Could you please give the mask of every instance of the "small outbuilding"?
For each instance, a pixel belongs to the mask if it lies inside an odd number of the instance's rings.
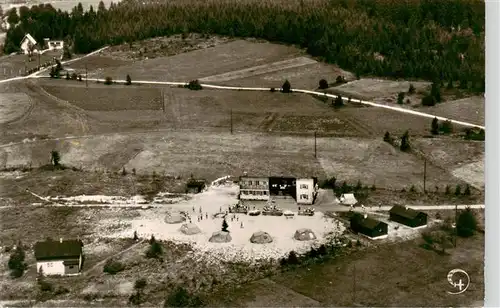
[[[378,220],[368,217],[365,213],[365,215],[358,213],[354,213],[350,219],[350,226],[353,231],[357,233],[360,233],[368,237],[373,239],[378,238],[382,238],[387,237],[388,233],[388,224]]]
[[[346,194],[342,194],[339,200],[341,204],[346,205],[354,205],[358,202],[357,201],[355,197],[354,194],[350,193]]]
[[[260,231],[253,233],[250,239],[250,242],[257,244],[262,244],[271,243],[273,240],[271,236],[266,232]]]
[[[304,241],[314,240],[317,238],[313,231],[311,229],[304,228],[296,230],[294,237],[295,240]]]
[[[83,242],[79,240],[63,240],[62,237],[59,241],[50,239],[42,242],[37,242],[34,247],[34,251],[36,260],[36,267],[38,274],[41,270],[44,275],[66,275],[68,276],[80,274],[83,262]]]
[[[389,212],[391,221],[397,222],[410,227],[414,228],[426,226],[427,224],[428,215],[420,211],[417,211],[411,208],[404,206],[398,205],[394,205]]]
[[[229,232],[222,231],[218,231],[213,233],[209,240],[209,242],[218,243],[227,243],[231,241],[232,239],[229,233]]]
[[[192,235],[196,234],[201,233],[201,230],[195,224],[191,223],[185,223],[180,227],[179,231],[187,235]]]

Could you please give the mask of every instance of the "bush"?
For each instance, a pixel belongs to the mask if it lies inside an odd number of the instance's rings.
[[[110,259],[108,260],[107,260],[103,268],[103,272],[113,275],[117,274],[117,273],[122,271],[125,270],[125,265],[118,261],[117,261]]]
[[[11,254],[8,263],[8,268],[9,268],[11,272],[11,276],[14,278],[18,278],[22,276],[27,266],[24,261],[25,259],[25,254],[24,250],[21,245],[22,244],[18,244],[16,248]]]
[[[105,77],[105,79],[104,84],[109,85],[111,85],[113,83],[112,78],[108,76],[109,77]]]
[[[466,184],[466,187],[463,194],[466,196],[470,196],[471,195],[471,191],[470,186],[469,184]]]
[[[144,278],[140,278],[136,280],[134,284],[134,289],[139,291],[144,289],[145,288],[147,284],[147,280]]]
[[[448,185],[446,185],[445,190],[445,195],[450,195],[451,193],[451,187]]]
[[[168,295],[164,303],[164,307],[201,307],[203,304],[202,300],[198,296],[191,294],[184,288],[179,286],[175,288],[175,289],[172,293]]]
[[[128,85],[131,85],[132,83],[132,81],[130,75],[127,74],[126,79],[126,83],[124,84]]]
[[[227,221],[224,219],[222,223],[222,227],[221,230],[225,232],[229,231],[227,230],[228,226]]]
[[[78,76],[78,81],[82,81],[82,76],[80,73]]]
[[[287,259],[287,264],[290,265],[298,265],[300,263],[299,260],[299,259],[295,251],[290,251],[290,252]]]
[[[54,289],[53,285],[50,283],[44,280],[39,280],[38,283],[41,291],[44,292],[52,292]]]
[[[449,120],[447,120],[443,122],[440,127],[440,131],[446,134],[452,133],[453,129],[453,125],[451,121]]]
[[[458,235],[462,237],[468,237],[472,236],[477,229],[477,220],[474,214],[470,208],[467,208],[467,209],[461,212],[457,220],[456,228],[457,232],[457,236]]]
[[[434,97],[430,95],[427,95],[423,97],[421,103],[424,106],[434,106],[436,103],[436,101]]]
[[[276,90],[274,87],[272,88],[270,88],[270,92],[275,92]]]
[[[409,140],[409,131],[406,131],[401,138],[401,141],[400,150],[404,152],[408,152],[411,148]]]
[[[292,92],[291,87],[291,85],[289,81],[287,80],[285,80],[284,84],[282,86],[282,92],[285,93],[290,93]]]
[[[431,133],[434,135],[438,135],[439,133],[439,123],[437,118],[436,117],[432,120],[431,125]]]
[[[455,190],[455,196],[459,196],[461,193],[461,186],[458,184],[457,183]]]
[[[392,145],[393,143],[392,137],[391,136],[389,132],[387,130],[386,133],[384,135],[383,141],[388,143]]]
[[[195,80],[190,81],[186,86],[185,84],[185,87],[191,90],[202,90],[202,87],[198,80],[197,79]]]
[[[328,86],[328,82],[324,79],[321,79],[319,82],[319,89],[327,89],[329,85]]]
[[[146,252],[146,258],[161,259],[161,257],[163,253],[163,249],[160,243],[159,243],[155,241],[151,244],[150,245]]]
[[[415,92],[415,86],[414,88],[413,84],[410,83],[408,91],[409,94],[414,94]]]
[[[131,294],[128,301],[129,303],[130,304],[135,305],[139,305],[143,302],[142,300],[142,296],[140,292],[136,292],[132,294]]]
[[[344,104],[343,100],[341,96],[342,95],[337,95],[337,96],[334,100],[334,107],[338,108],[343,106]]]
[[[73,80],[77,80],[78,76],[74,71],[71,75],[71,79]]]
[[[336,77],[336,84],[340,84],[345,83],[345,81],[344,77],[339,75],[339,76]]]
[[[71,80],[70,75],[68,71],[66,74],[66,80],[70,80],[70,78]]]
[[[405,93],[406,92],[400,92],[399,94],[398,92],[397,103],[401,105],[404,103]]]

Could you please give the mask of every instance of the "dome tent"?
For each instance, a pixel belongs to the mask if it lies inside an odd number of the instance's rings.
[[[213,233],[209,240],[209,242],[218,243],[226,243],[231,241],[232,239],[229,233],[229,232],[222,231],[218,231]]]
[[[260,231],[253,233],[250,239],[250,242],[257,244],[262,244],[271,243],[273,240],[271,236],[266,232]]]
[[[295,240],[303,241],[314,240],[317,238],[313,231],[311,229],[304,228],[296,230],[294,237]]]
[[[201,230],[199,228],[199,227],[192,223],[185,223],[180,227],[179,231],[187,235],[192,235],[196,234],[201,233]]]

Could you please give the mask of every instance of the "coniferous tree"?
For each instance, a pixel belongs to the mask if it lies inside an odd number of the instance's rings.
[[[400,149],[401,151],[405,152],[409,151],[411,147],[410,146],[409,135],[409,131],[407,130],[403,135],[401,138],[401,142]]]
[[[439,133],[439,125],[438,120],[436,117],[432,120],[431,127],[431,133],[434,135],[438,135]]]

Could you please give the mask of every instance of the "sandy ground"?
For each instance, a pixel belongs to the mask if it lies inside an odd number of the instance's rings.
[[[232,240],[228,243],[212,243],[208,241],[213,232],[221,231],[222,218],[212,218],[211,215],[228,209],[228,206],[235,204],[238,188],[234,185],[213,187],[203,193],[196,195],[191,199],[163,208],[156,208],[141,212],[141,216],[130,219],[120,219],[121,224],[128,227],[123,230],[110,231],[96,230],[100,236],[129,238],[135,230],[142,237],[149,237],[153,234],[157,239],[170,240],[176,242],[191,243],[195,251],[199,254],[219,260],[234,261],[249,261],[262,259],[279,258],[286,255],[290,251],[304,252],[314,245],[319,245],[334,236],[342,234],[345,228],[342,224],[338,225],[333,219],[324,217],[320,212],[313,217],[303,216],[296,216],[292,219],[287,219],[283,217],[237,215],[238,221],[231,221],[230,215],[227,219]],[[203,231],[195,235],[185,235],[178,230],[182,224],[168,224],[163,221],[168,211],[185,211],[189,213],[193,222]],[[309,228],[316,234],[317,240],[301,242],[293,239],[295,231],[301,228]],[[273,237],[273,242],[268,244],[252,244],[249,240],[252,234],[258,231],[266,231]],[[116,224],[118,219],[100,221],[101,226]],[[203,214],[203,220],[198,222],[200,207]]]

